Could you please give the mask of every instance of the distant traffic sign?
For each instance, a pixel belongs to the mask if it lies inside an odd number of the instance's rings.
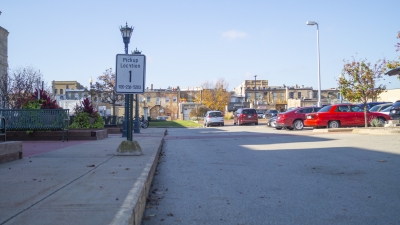
[[[116,80],[115,91],[118,93],[127,94],[140,93],[144,93],[145,82],[146,60],[145,55],[139,54],[127,55],[129,54],[116,54]]]

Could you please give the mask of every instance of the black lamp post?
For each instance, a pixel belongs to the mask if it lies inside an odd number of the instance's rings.
[[[131,120],[132,116],[128,116],[132,114],[132,105],[133,95],[131,94],[125,94],[125,113],[124,117],[123,126],[122,137],[127,137],[129,141],[130,140],[132,139],[132,122]],[[128,54],[128,47],[133,30],[133,28],[128,26],[126,22],[126,26],[122,26],[121,25],[120,30],[125,46],[125,54]]]
[[[135,113],[134,126],[134,130],[133,128],[134,133],[140,133],[140,129],[139,112],[139,107],[138,94],[135,94]],[[133,53],[134,54],[141,54],[141,51],[139,51],[138,52],[137,47]]]

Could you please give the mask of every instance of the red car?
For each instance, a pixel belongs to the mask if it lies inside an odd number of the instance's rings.
[[[253,123],[256,125],[258,125],[258,114],[255,109],[251,108],[239,108],[234,114],[234,125],[250,124]]]
[[[307,113],[317,112],[317,111],[321,109],[321,107],[311,106],[313,107],[304,107],[298,108],[278,114],[276,121],[276,127],[274,128],[279,129],[286,128],[290,130],[302,130],[304,126],[303,120],[304,122]]]
[[[332,128],[358,126],[365,126],[364,117],[364,112],[363,108],[357,105],[349,104],[337,104],[324,107],[315,113],[311,113],[306,115],[306,119],[303,124],[307,127],[325,127]],[[371,120],[377,118],[382,125],[386,121],[392,118],[388,115],[377,112],[371,112],[367,111],[367,119],[368,125]]]

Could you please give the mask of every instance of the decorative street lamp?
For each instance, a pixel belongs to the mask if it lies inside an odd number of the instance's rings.
[[[89,80],[90,84],[89,90],[90,92],[90,96],[92,104],[93,106],[93,88],[92,83],[93,81],[92,76]]]
[[[317,25],[317,45],[318,63],[318,107],[321,107],[321,88],[320,71],[320,57],[319,40],[319,26],[317,22],[313,21],[308,21],[307,20],[306,25]]]
[[[124,117],[123,126],[122,137],[127,137],[128,141],[132,139],[132,126],[131,115],[129,118],[129,113],[130,115],[132,111],[132,107],[133,95],[131,94],[125,94],[125,113]],[[121,26],[120,29],[121,34],[125,45],[125,54],[128,54],[128,47],[133,30],[133,28],[132,27],[128,27],[127,22],[125,27]]]
[[[135,94],[135,111],[134,128],[134,133],[140,133],[140,129],[139,112],[139,107],[138,94]],[[141,51],[139,51],[138,52],[137,47],[133,53],[134,54],[141,54]],[[133,94],[130,95],[133,97]],[[132,107],[132,104],[131,105]]]

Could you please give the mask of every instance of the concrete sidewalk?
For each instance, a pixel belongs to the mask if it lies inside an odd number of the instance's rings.
[[[133,134],[133,139],[139,142],[143,152],[143,156],[113,156],[122,140],[127,140],[119,135],[110,135],[105,139],[81,143],[14,161],[0,164],[0,225],[7,224],[117,224],[140,224],[146,202],[146,198],[157,163],[158,157],[161,150],[166,130],[154,128],[142,129],[140,134]],[[37,143],[36,147],[41,144]]]

